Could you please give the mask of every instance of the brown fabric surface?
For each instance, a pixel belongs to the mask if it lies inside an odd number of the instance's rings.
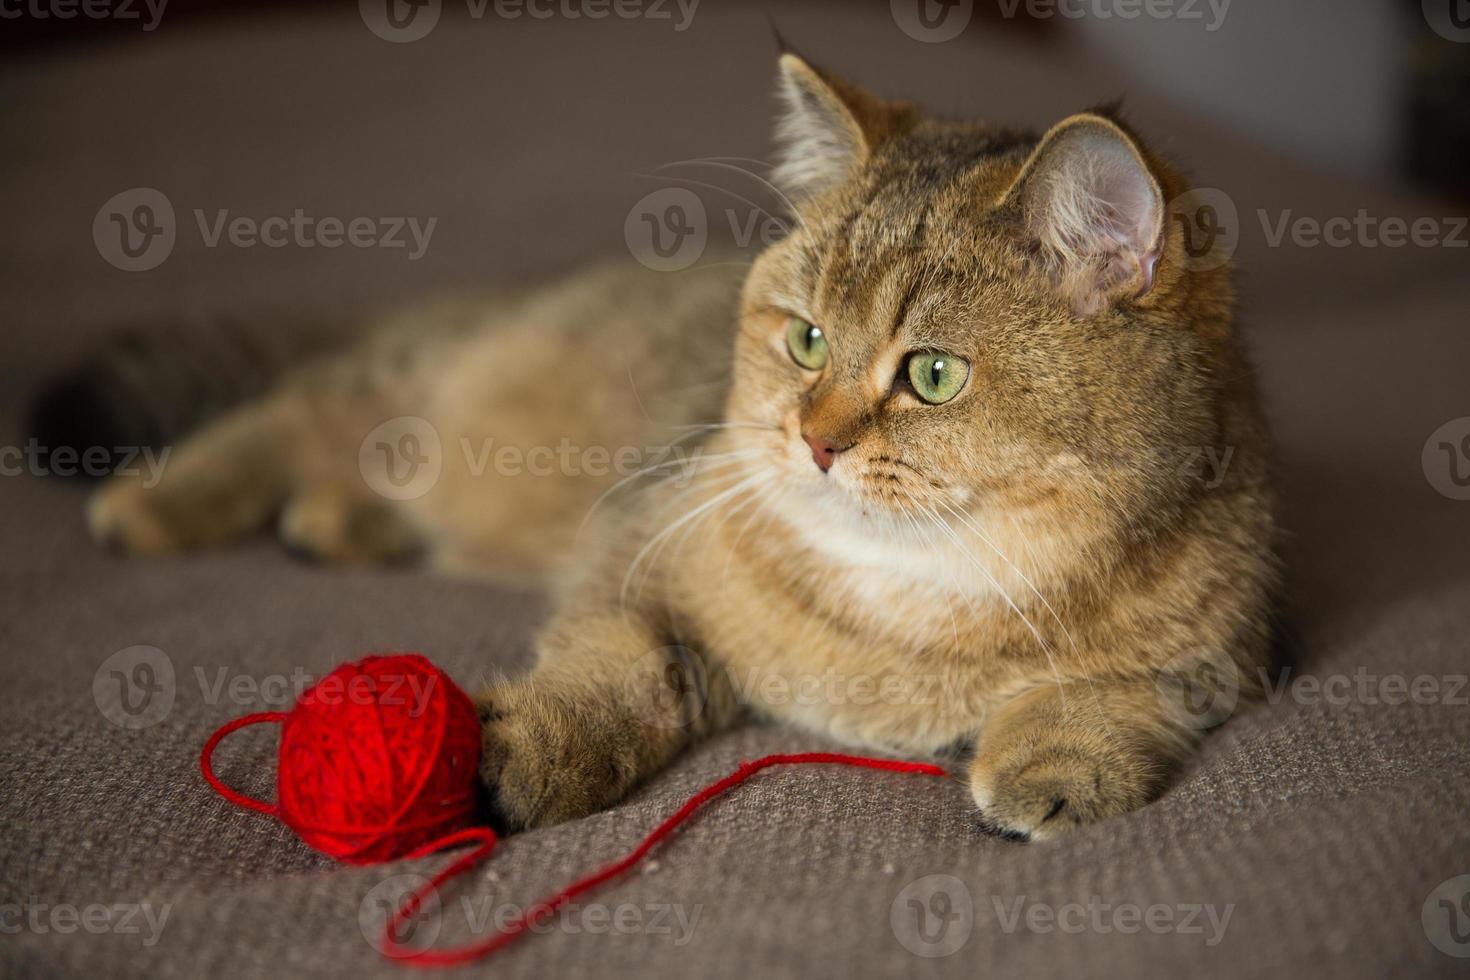
[[[1420,912],[1439,883],[1470,872],[1470,689],[1443,696],[1470,668],[1470,504],[1438,494],[1421,468],[1421,448],[1440,424],[1467,413],[1466,255],[1462,249],[1268,248],[1254,213],[1444,215],[1445,207],[1322,177],[1197,123],[1161,99],[1131,94],[1135,122],[1207,184],[1228,189],[1245,221],[1240,252],[1243,315],[1278,436],[1291,580],[1288,612],[1296,676],[1426,675],[1441,681],[1439,703],[1390,705],[1350,693],[1343,704],[1302,696],[1240,711],[1158,804],[1046,846],[1011,843],[980,832],[962,784],[860,772],[801,770],[768,773],[711,809],[639,873],[592,899],[609,910],[638,906],[644,925],[623,936],[560,928],[464,972],[514,976],[1450,976],[1470,969],[1430,943]],[[23,445],[23,407],[38,383],[120,322],[188,309],[357,308],[553,272],[589,256],[621,252],[628,207],[664,182],[637,174],[697,156],[765,156],[773,59],[761,9],[706,0],[687,32],[651,21],[446,21],[417,44],[386,45],[349,12],[104,43],[0,69],[0,445]],[[374,885],[433,864],[341,868],[307,850],[280,826],[217,800],[197,776],[197,748],[223,720],[275,703],[213,685],[317,675],[368,650],[422,649],[468,687],[495,668],[522,669],[542,599],[400,570],[341,571],[296,565],[268,543],[176,561],[121,563],[88,544],[77,488],[57,478],[0,477],[0,739],[0,973],[12,976],[202,977],[404,977],[364,940],[359,914]],[[885,93],[920,98],[935,109],[1039,126],[1120,91],[1118,74],[1072,51],[1008,46],[979,35],[932,47],[903,37],[884,8],[781,7],[782,29],[816,57]],[[467,935],[463,909],[527,901],[623,851],[695,789],[758,753],[823,747],[809,735],[763,727],[713,740],[610,813],[512,839],[490,865],[448,893],[440,943]],[[187,211],[196,207],[251,214],[439,216],[429,253],[410,264],[401,250],[204,248]],[[98,258],[89,229],[102,201],[134,185],[163,189],[180,213],[180,240],[166,263],[147,273],[118,272]],[[165,650],[174,669],[173,706],[158,724],[132,731],[111,722],[93,697],[94,678],[110,654],[141,643]],[[1219,943],[1202,915],[1191,932],[1007,925],[1018,900],[1069,915],[1069,903],[1168,908],[1176,924],[1192,904],[1232,910]],[[908,884],[945,874],[970,938],[948,956],[916,956]],[[153,944],[144,933],[39,930],[29,917],[97,904],[169,913]],[[270,794],[274,739],[243,734],[221,752],[222,773],[247,791]],[[687,940],[648,920],[649,905],[699,915]]]

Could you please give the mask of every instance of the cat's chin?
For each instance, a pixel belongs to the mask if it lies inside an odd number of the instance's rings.
[[[838,551],[856,555],[884,552],[883,561],[887,562],[891,549],[909,550],[922,543],[915,538],[913,519],[893,498],[887,498],[840,476],[829,473],[791,481],[792,492],[777,497],[776,509],[786,521],[827,552],[834,541],[842,544]]]

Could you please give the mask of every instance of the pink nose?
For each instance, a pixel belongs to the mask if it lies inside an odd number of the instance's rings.
[[[828,440],[803,434],[803,439],[810,447],[813,459],[817,466],[824,472],[829,470],[838,454],[844,450]]]

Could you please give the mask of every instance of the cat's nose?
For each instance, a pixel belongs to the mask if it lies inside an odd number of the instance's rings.
[[[803,433],[803,438],[810,448],[814,462],[824,472],[829,470],[838,454],[847,447],[840,447],[828,440],[811,436]]]

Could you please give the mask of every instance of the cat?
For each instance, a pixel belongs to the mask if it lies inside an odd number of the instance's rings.
[[[223,544],[275,523],[289,548],[325,560],[368,563],[420,556],[442,571],[545,584],[556,591],[556,610],[537,638],[538,666],[477,695],[484,731],[482,777],[490,820],[504,831],[551,825],[610,807],[696,742],[752,718],[785,721],[863,749],[919,758],[968,746],[962,766],[982,822],[1000,833],[1039,840],[1146,805],[1181,771],[1204,732],[1190,679],[1203,667],[1234,697],[1258,695],[1278,574],[1266,428],[1235,326],[1230,268],[1189,263],[1168,206],[1187,186],[1110,108],[1071,115],[1040,136],[930,118],[910,104],[883,101],[787,52],[779,60],[779,160],[772,181],[791,206],[791,230],[748,265],[713,263],[675,274],[609,263],[548,286],[413,310],[379,326],[365,342],[302,368],[183,442],[155,487],[115,476],[88,503],[95,537],[132,554],[167,554]],[[674,447],[623,479],[612,467],[509,467],[501,449],[527,465],[536,447]],[[429,462],[435,478],[403,492],[364,479],[369,461]],[[1207,481],[1188,461],[1205,453],[1230,465]]]

